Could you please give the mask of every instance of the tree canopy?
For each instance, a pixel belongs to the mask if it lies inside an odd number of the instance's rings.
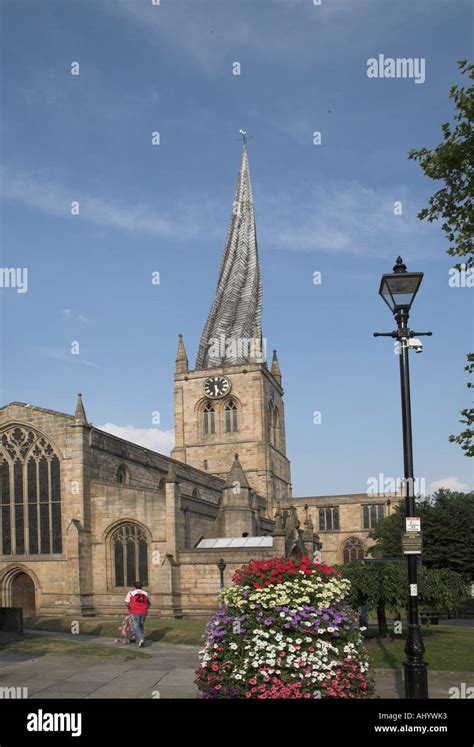
[[[430,568],[453,570],[460,574],[466,583],[474,580],[474,555],[472,551],[474,544],[474,492],[464,493],[440,488],[432,497],[417,500],[417,513],[420,517],[423,540],[423,564]],[[375,540],[375,544],[369,551],[373,557],[402,557],[401,536],[405,529],[405,505],[399,504],[394,512],[379,523],[369,536]]]
[[[444,181],[444,186],[429,198],[429,206],[420,211],[418,218],[432,222],[439,219],[443,220],[442,227],[450,244],[447,253],[453,256],[465,258],[466,269],[474,265],[474,219],[473,210],[474,182],[474,86],[461,87],[455,84],[450,89],[449,97],[454,103],[454,123],[447,122],[442,125],[443,142],[431,150],[425,148],[409,150],[409,158],[418,161],[425,174],[431,179]],[[459,71],[474,80],[474,65],[465,60],[458,62]]]
[[[451,87],[449,97],[453,101],[455,110],[453,123],[447,122],[442,125],[443,141],[434,149],[423,148],[409,150],[409,158],[418,162],[427,177],[444,182],[444,186],[428,199],[428,207],[423,208],[418,215],[419,219],[429,221],[442,220],[442,228],[449,242],[448,254],[465,260],[455,265],[458,271],[474,273],[474,86],[460,86],[456,84]],[[448,440],[460,444],[465,456],[474,456],[474,407],[461,409],[462,418],[460,422],[467,427],[457,436],[451,435]],[[474,80],[474,65],[463,60],[458,62],[459,72]],[[474,368],[474,354],[468,353],[466,370],[470,375]]]
[[[403,560],[381,561],[356,561],[346,564],[341,568],[343,575],[351,581],[351,589],[347,600],[355,607],[366,606],[368,611],[376,610],[380,636],[386,636],[388,631],[385,611],[399,612],[406,609],[408,598],[408,576],[407,565]],[[460,574],[445,568],[429,568],[423,565],[418,568],[418,584],[420,605],[429,608],[451,608],[460,604],[466,597],[466,586]]]

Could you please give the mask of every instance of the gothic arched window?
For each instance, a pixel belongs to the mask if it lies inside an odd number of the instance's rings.
[[[204,434],[215,434],[215,410],[212,404],[209,402],[204,406],[203,417],[203,430]]]
[[[238,413],[237,406],[234,400],[230,400],[225,407],[225,432],[238,432]]]
[[[128,475],[126,467],[124,465],[120,465],[116,473],[116,481],[121,484],[125,484],[128,483]]]
[[[51,444],[41,435],[32,429],[19,426],[13,426],[2,433],[0,445],[0,522],[1,526],[0,547],[0,555],[30,555],[62,553],[60,461]]]
[[[362,543],[359,539],[352,537],[347,540],[344,545],[343,550],[343,562],[348,563],[354,560],[362,560],[365,555],[364,547]]]
[[[114,586],[119,587],[131,586],[139,579],[144,586],[148,584],[148,543],[146,535],[141,527],[132,523],[126,523],[116,529],[112,535],[112,541],[114,568]]]

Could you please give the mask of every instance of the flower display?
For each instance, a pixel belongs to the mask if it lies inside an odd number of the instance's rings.
[[[374,692],[366,653],[363,646],[357,614],[346,602],[351,583],[340,573],[305,556],[301,558],[273,558],[263,561],[252,561],[237,570],[232,579],[233,585],[220,591],[222,606],[209,620],[206,629],[206,641],[199,655],[200,664],[196,674],[196,682],[203,698],[306,698],[367,698]]]

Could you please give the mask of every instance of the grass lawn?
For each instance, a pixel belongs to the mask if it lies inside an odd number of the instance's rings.
[[[427,627],[423,626],[422,630],[426,651],[425,659],[432,671],[474,671],[474,628],[463,628],[439,625]],[[200,645],[202,641],[206,620],[201,618],[176,619],[154,618],[149,617],[145,627],[147,639],[161,642]],[[67,617],[54,618],[43,616],[37,616],[25,619],[25,628],[71,633],[71,626],[74,621],[79,623],[79,633],[117,637],[117,629],[123,617],[117,616],[87,618]],[[401,638],[378,639],[376,626],[370,625],[364,635],[372,663],[375,668],[392,669],[403,669],[405,640]],[[123,649],[104,647],[97,644],[80,643],[59,639],[52,639],[60,645],[74,647],[82,645],[87,649],[106,648],[107,654],[118,653],[124,654]],[[49,644],[42,636],[33,639],[43,649]],[[127,655],[143,653],[127,648]]]
[[[114,638],[118,636],[118,628],[123,619],[122,615],[103,617],[58,617],[36,616],[25,618],[24,627],[28,629],[71,633],[71,626],[74,621],[80,623],[78,633],[83,634],[102,635]],[[145,632],[147,640],[178,644],[201,645],[207,619],[200,618],[175,619],[148,617],[145,626]]]
[[[150,658],[149,654],[127,647],[114,647],[107,645],[56,638],[52,636],[42,636],[26,633],[23,637],[0,644],[1,653],[24,654],[51,654],[71,656],[114,657],[118,655],[126,658]]]
[[[461,671],[465,672],[474,671],[474,628],[463,628],[438,625],[439,626],[422,627],[422,632],[425,649],[425,659],[431,671]],[[377,627],[371,625],[364,634],[372,663],[375,668],[398,669],[402,670],[405,657],[404,649],[405,639],[401,637],[396,639],[388,637],[384,639],[377,638]]]

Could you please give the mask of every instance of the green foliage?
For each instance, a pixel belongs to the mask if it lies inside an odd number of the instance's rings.
[[[375,610],[386,607],[394,612],[406,608],[408,599],[408,579],[407,564],[404,560],[371,562],[355,561],[345,565],[341,569],[345,578],[349,579],[351,583],[351,589],[349,599],[352,605],[356,607],[367,606],[368,610]],[[461,576],[453,571],[446,569],[431,569],[421,565],[418,570],[419,602],[426,607],[443,608],[459,605],[466,595],[466,590],[464,582]]]
[[[351,589],[349,595],[349,602],[356,607],[366,605],[369,610],[375,610],[382,604],[390,609],[396,610],[406,607],[407,591],[406,569],[402,561],[384,561],[367,563],[359,561],[354,561],[343,566],[341,570],[345,578],[349,579],[351,583]]]
[[[429,198],[429,207],[422,209],[418,216],[422,220],[427,219],[430,223],[441,218],[442,226],[450,244],[447,252],[452,256],[465,258],[465,262],[454,265],[459,271],[464,267],[467,271],[474,266],[474,95],[474,86],[461,87],[457,85],[452,85],[449,96],[455,107],[454,122],[442,124],[443,142],[434,149],[409,150],[409,158],[418,161],[426,176],[432,179],[444,181],[445,186]],[[449,441],[460,444],[465,456],[474,456],[473,428],[474,416],[474,408],[465,408],[461,411],[462,419],[459,421],[467,426],[459,435],[449,437]],[[474,80],[474,66],[465,60],[458,62],[459,71]],[[473,367],[474,355],[469,353],[467,371],[471,374]]]
[[[466,425],[466,429],[456,436],[452,435],[449,438],[450,442],[454,442],[460,444],[465,456],[474,457],[474,430],[472,426],[474,425],[474,408],[466,408],[460,411],[462,416],[460,422]],[[464,369],[470,375],[474,372],[474,354],[470,352],[467,356],[468,363]],[[472,382],[469,381],[466,386],[470,389],[472,388]]]
[[[423,562],[428,568],[449,569],[460,574],[466,583],[474,580],[474,557],[472,551],[474,543],[473,531],[474,525],[474,492],[465,493],[443,489],[439,489],[431,498],[419,500],[417,504],[417,513],[420,517],[423,537]],[[369,536],[375,540],[375,546],[368,551],[375,557],[402,557],[401,542],[401,535],[404,530],[405,506],[401,503],[390,516],[380,522]]]
[[[442,125],[443,141],[434,149],[409,150],[409,158],[418,161],[425,174],[431,179],[444,181],[445,186],[434,194],[429,200],[429,207],[423,209],[418,216],[421,220],[426,219],[430,222],[440,219],[444,221],[442,227],[450,243],[448,254],[467,258],[466,269],[474,264],[474,219],[472,209],[474,190],[474,86],[462,87],[452,85],[449,96],[454,103],[455,111],[453,124],[447,122]],[[474,66],[464,60],[457,63],[462,74],[467,74],[468,78],[474,79]]]
[[[420,593],[420,601],[422,605],[428,608],[451,608],[460,605],[466,596],[466,587],[461,575],[455,572],[445,568],[429,568],[425,566],[421,566],[418,570],[418,582]]]
[[[402,534],[405,530],[405,508],[403,504],[398,504],[393,512],[387,517],[378,523],[375,529],[369,533],[369,537],[377,543],[367,551],[374,557],[380,557],[391,558],[402,557],[401,538]]]

